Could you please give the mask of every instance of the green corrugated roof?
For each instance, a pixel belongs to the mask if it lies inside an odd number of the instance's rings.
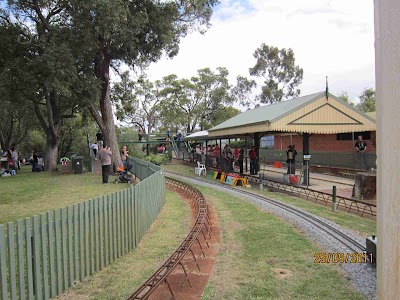
[[[282,117],[288,113],[314,100],[320,99],[321,97],[325,95],[325,92],[320,92],[309,95],[288,100],[257,108],[243,112],[236,116],[208,130],[210,131],[217,130],[233,127],[237,127],[246,125],[259,123],[269,121],[271,122],[276,119]]]

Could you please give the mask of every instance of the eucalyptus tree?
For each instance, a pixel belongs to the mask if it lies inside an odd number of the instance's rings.
[[[160,104],[162,117],[164,125],[175,125],[173,127],[177,128],[185,127],[187,132],[191,132],[198,125],[203,107],[201,105],[201,97],[199,97],[195,84],[187,79],[180,79],[174,74],[165,76],[162,81],[163,88],[161,92],[164,98]]]
[[[298,97],[300,94],[300,89],[297,88],[301,84],[303,77],[303,69],[296,65],[295,66],[295,61],[293,49],[279,49],[273,46],[269,46],[263,43],[260,47],[256,49],[253,55],[256,60],[256,64],[249,69],[250,75],[263,78],[264,82],[261,88],[261,93],[256,97],[262,103],[274,103],[292,97]]]
[[[8,1],[7,5],[0,11],[1,26],[12,26],[20,29],[15,33],[16,43],[25,47],[24,53],[15,53],[15,61],[22,60],[23,64],[19,71],[21,75],[13,82],[14,87],[24,87],[24,100],[29,101],[32,108],[31,112],[37,117],[38,123],[46,135],[45,165],[46,169],[55,169],[57,162],[60,133],[63,126],[63,120],[74,116],[78,110],[96,94],[97,86],[96,78],[88,75],[84,54],[81,42],[76,40],[75,33],[69,24],[70,18],[68,14],[68,1],[19,1]],[[21,97],[15,97],[12,101],[14,105],[20,105]]]
[[[132,125],[138,125],[146,132],[157,130],[160,118],[160,103],[162,99],[161,85],[161,81],[152,82],[143,75],[139,77],[136,81],[132,81],[129,76],[129,72],[125,72],[121,74],[121,81],[114,84],[111,93],[111,98],[116,108],[117,119]]]
[[[110,68],[118,69],[122,63],[126,64],[135,69],[146,66],[150,63],[158,61],[164,54],[172,58],[178,53],[180,39],[192,31],[199,31],[204,32],[208,27],[213,7],[217,4],[218,0],[138,0],[134,1],[126,0],[69,0],[72,25],[76,30],[76,36],[84,43],[93,59],[93,70],[95,75],[101,83],[100,95],[98,103],[89,105],[89,109],[102,131],[113,152],[113,160],[120,160],[117,147],[112,105],[110,98]]]
[[[246,77],[239,75],[236,80],[237,80],[236,85],[231,89],[232,97],[234,97],[241,105],[246,107],[249,108],[253,108],[257,106],[258,106],[258,102],[256,98],[253,94],[254,88],[256,88],[257,84],[255,80],[246,78]]]
[[[229,73],[227,69],[222,67],[218,67],[216,72],[214,72],[208,68],[198,70],[198,75],[191,78],[196,90],[196,95],[200,100],[200,120],[199,125],[201,130],[204,130],[212,121],[216,112],[220,109],[233,103],[233,99],[230,93],[230,86],[227,78]]]
[[[360,102],[356,107],[360,110],[364,112],[372,112],[376,111],[376,107],[375,90],[372,88],[365,88],[359,97],[360,98]]]

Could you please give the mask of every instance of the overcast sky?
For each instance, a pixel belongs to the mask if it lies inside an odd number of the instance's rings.
[[[196,74],[198,69],[209,67],[214,70],[218,67],[227,67],[231,84],[235,84],[237,75],[249,76],[248,69],[256,63],[252,53],[263,43],[280,48],[290,48],[294,50],[296,62],[304,71],[303,82],[300,86],[301,96],[325,90],[325,76],[328,76],[330,93],[338,95],[345,90],[352,101],[357,102],[360,94],[367,87],[375,87],[374,62],[374,33],[373,0],[220,0],[221,4],[216,7],[211,21],[212,27],[203,35],[197,33],[191,34],[181,41],[179,54],[172,59],[163,59],[149,67],[147,74],[152,81],[173,73],[182,78],[188,78]]]

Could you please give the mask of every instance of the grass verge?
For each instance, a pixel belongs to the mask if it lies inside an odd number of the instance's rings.
[[[218,214],[222,230],[221,245],[212,277],[204,292],[203,299],[363,299],[364,297],[350,288],[338,266],[332,265],[314,264],[314,253],[322,251],[289,224],[260,210],[255,206],[239,199],[214,190],[213,189],[196,186],[214,206]]]
[[[103,270],[95,274],[57,298],[55,299],[105,299],[125,299],[147,279],[173,252],[178,246],[186,235],[189,230],[190,222],[190,210],[188,205],[180,199],[178,195],[168,191],[166,203],[160,214],[136,249],[119,259],[114,263]]]
[[[327,219],[336,223],[344,227],[355,231],[362,235],[366,236],[376,232],[376,221],[338,210],[335,212],[330,211],[332,207],[320,205],[304,199],[278,192],[273,192],[265,190],[261,191],[257,188],[252,188],[251,191],[255,193],[275,199],[302,209],[308,212]],[[181,164],[170,164],[168,165],[164,165],[165,170],[177,173],[183,176],[190,177],[196,177],[193,167]],[[207,176],[202,178],[210,181],[214,181],[211,172]]]
[[[65,207],[68,205],[77,203],[119,190],[127,188],[128,184],[102,184],[101,176],[89,173],[61,175],[55,172],[48,172],[32,173],[30,165],[22,167],[17,176],[0,177],[0,224],[13,221],[45,212],[53,209]]]

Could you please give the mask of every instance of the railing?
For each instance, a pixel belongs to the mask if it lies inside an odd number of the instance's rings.
[[[107,195],[63,208],[57,209],[18,221],[0,225],[0,299],[46,299],[57,296],[73,285],[107,266],[123,255],[135,248],[159,213],[165,202],[165,180],[163,172],[159,167],[146,162],[135,159],[133,169],[142,180],[138,185]]]

